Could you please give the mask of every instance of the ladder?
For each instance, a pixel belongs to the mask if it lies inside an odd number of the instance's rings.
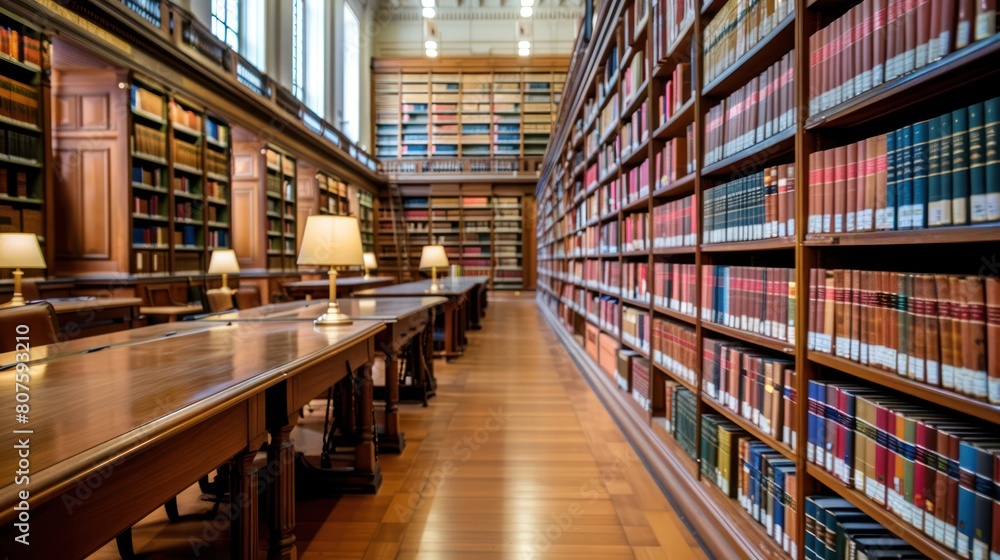
[[[405,223],[401,192],[397,182],[389,182],[390,199],[390,209],[392,224],[393,239],[398,257],[397,260],[399,268],[398,273],[400,283],[412,281],[411,265],[408,244],[408,236],[407,227]]]

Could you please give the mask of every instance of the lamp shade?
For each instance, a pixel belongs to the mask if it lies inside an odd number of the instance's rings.
[[[0,268],[27,269],[42,269],[46,268],[45,260],[40,248],[36,234],[30,233],[0,233]]]
[[[365,252],[363,255],[364,262],[364,266],[369,269],[376,269],[378,268],[376,256],[373,252]]]
[[[235,251],[231,249],[217,249],[212,252],[208,272],[210,274],[238,274],[240,269]]]
[[[444,246],[440,245],[427,245],[422,248],[421,258],[419,264],[419,269],[426,269],[434,267],[449,267],[449,261]]]
[[[314,215],[307,218],[297,263],[301,265],[342,266],[363,266],[363,250],[358,219],[352,216]]]

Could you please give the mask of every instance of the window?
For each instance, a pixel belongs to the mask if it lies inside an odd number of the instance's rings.
[[[245,0],[244,7],[245,26],[242,40],[243,42],[241,54],[259,70],[266,71],[266,41],[267,31],[266,0]]]
[[[352,141],[356,143],[360,140],[360,85],[361,81],[360,68],[360,26],[359,19],[346,1],[344,7],[344,31],[343,68],[344,74],[342,82],[343,113],[341,127],[344,134]]]
[[[292,31],[292,93],[319,116],[325,116],[326,75],[325,60],[326,42],[324,0],[293,0],[292,7],[293,14]],[[307,43],[312,48],[306,49]]]
[[[211,26],[213,34],[228,45],[235,50],[239,50],[239,38],[240,4],[239,0],[212,0],[212,5]]]

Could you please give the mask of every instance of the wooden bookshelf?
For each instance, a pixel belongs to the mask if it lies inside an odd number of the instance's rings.
[[[568,73],[564,99],[537,185],[538,304],[587,372],[601,369],[579,346],[590,328],[614,336],[620,348],[639,350],[606,326],[594,307],[606,301],[620,319],[626,306],[695,330],[696,355],[702,356],[708,339],[727,340],[767,356],[794,362],[797,409],[790,423],[797,431],[798,449],[790,449],[704,393],[704,364],[699,360],[696,383],[688,383],[658,364],[651,364],[650,384],[676,380],[696,394],[700,411],[720,414],[795,463],[797,479],[794,501],[799,504],[795,554],[779,545],[735,502],[721,498],[713,481],[705,480],[670,434],[624,405],[608,405],[646,453],[647,462],[663,470],[662,482],[673,477],[715,496],[685,509],[688,518],[706,518],[724,532],[742,533],[746,538],[705,540],[717,557],[804,558],[804,503],[812,494],[841,495],[919,551],[933,558],[957,559],[960,555],[807,461],[807,400],[809,381],[843,381],[878,388],[917,407],[952,413],[957,420],[995,430],[1000,423],[1000,405],[951,389],[809,348],[811,268],[967,275],[968,279],[998,275],[991,251],[1000,235],[1000,222],[854,232],[806,233],[810,214],[810,158],[815,152],[845,146],[996,97],[997,69],[982,62],[996,53],[998,35],[988,36],[825,109],[811,111],[810,98],[817,87],[810,76],[811,37],[862,3],[797,0],[785,4],[787,10],[758,20],[767,28],[734,41],[718,39],[737,29],[728,0],[676,5],[653,2],[621,0],[603,4],[590,42],[578,41],[579,55]],[[705,265],[768,267],[790,270],[794,284],[794,343],[705,320],[699,306],[706,296]],[[745,234],[723,243],[703,238],[709,189],[740,180],[779,165],[795,187],[786,209],[795,226],[793,231]],[[794,76],[794,88],[784,91],[777,114],[791,119],[755,135],[755,141],[736,141],[706,158],[715,131],[709,117],[714,109],[754,80],[774,79],[777,74]],[[627,287],[607,285],[601,275],[604,266],[648,263],[651,284],[654,264],[694,265],[694,316],[625,296]],[[693,196],[695,243],[625,251],[620,227],[624,219]],[[593,383],[606,403],[633,399],[610,384]],[[633,133],[643,102],[649,103],[640,135]],[[720,45],[739,51],[718,58],[707,51]],[[652,26],[644,30],[640,15],[650,11]],[[616,240],[603,226],[619,223]],[[648,174],[648,181],[634,181],[635,169]],[[654,412],[665,405],[651,392]],[[672,168],[661,165],[670,149]],[[646,239],[653,240],[652,222]]]
[[[49,120],[49,94],[50,90],[48,60],[40,54],[49,42],[39,28],[5,10],[0,10],[0,33],[15,33],[13,44],[7,43],[10,52],[0,50],[0,96],[5,104],[0,114],[0,209],[0,232],[14,232],[35,233],[38,237],[50,268],[54,260],[54,247],[46,235],[50,220],[46,219],[49,184],[46,173],[49,150],[45,147],[51,143],[51,128]],[[46,270],[25,270],[25,277],[44,277]],[[0,279],[11,279],[11,270],[2,270]],[[14,91],[24,101],[8,102]]]

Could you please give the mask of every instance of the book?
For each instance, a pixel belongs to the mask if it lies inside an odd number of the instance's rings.
[[[702,289],[701,316],[703,320],[794,344],[794,270],[786,268],[702,265]]]

